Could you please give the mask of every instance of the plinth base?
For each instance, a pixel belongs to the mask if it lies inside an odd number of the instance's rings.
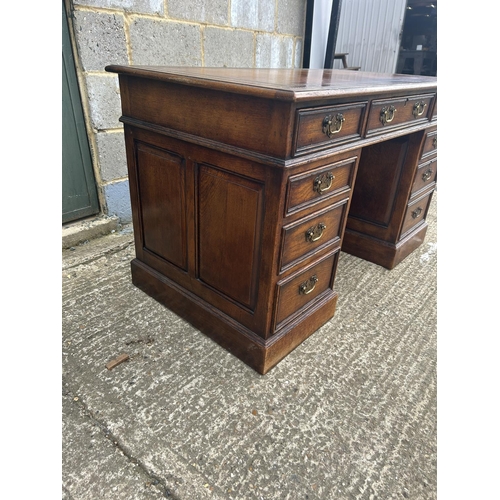
[[[234,320],[224,313],[178,285],[139,260],[135,259],[131,262],[132,280],[136,286],[175,313],[237,357],[260,374],[265,374],[301,343],[334,316],[338,295],[333,291],[317,302],[296,320],[266,340]]]
[[[396,243],[380,240],[346,228],[341,250],[345,252],[391,270],[423,243],[428,226],[426,221],[415,230],[411,232],[404,238]]]

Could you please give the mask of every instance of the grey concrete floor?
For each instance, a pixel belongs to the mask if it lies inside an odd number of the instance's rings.
[[[169,498],[187,500],[206,499],[296,499],[383,500],[396,499],[429,500],[437,498],[436,452],[437,219],[435,194],[428,217],[429,228],[424,244],[392,271],[343,253],[340,258],[335,286],[339,293],[336,316],[263,377],[131,284],[129,264],[134,255],[131,233],[124,230],[63,252],[62,281],[63,285],[62,484],[64,500],[117,499],[135,500]],[[130,359],[109,371],[105,364],[125,352]]]

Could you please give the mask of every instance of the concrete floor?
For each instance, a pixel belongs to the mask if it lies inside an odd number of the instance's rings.
[[[131,233],[124,230],[63,252],[63,445],[62,484],[64,500],[116,499],[135,500],[170,498],[174,499],[339,500],[397,499],[430,500],[437,498],[436,416],[437,252],[436,194],[428,216],[429,227],[424,244],[392,271],[343,253],[340,258],[335,287],[339,293],[336,316],[263,377],[132,285],[129,264],[134,255]],[[125,352],[130,359],[109,371],[105,364]]]

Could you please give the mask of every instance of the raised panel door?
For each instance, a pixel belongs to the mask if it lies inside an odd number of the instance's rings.
[[[187,270],[187,243],[185,195],[185,160],[180,156],[172,152],[146,144],[138,142],[136,146],[138,186],[141,203],[141,214],[143,234],[144,249],[151,252],[183,270]]]
[[[257,299],[258,269],[260,250],[260,242],[263,229],[264,184],[210,165],[201,164],[198,171],[198,277],[202,282],[246,308],[253,310]]]

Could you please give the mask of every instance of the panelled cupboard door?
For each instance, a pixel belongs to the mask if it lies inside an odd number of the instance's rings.
[[[215,166],[200,164],[198,170],[198,183],[199,279],[248,309],[253,310],[257,301],[258,267],[261,235],[263,231],[264,199],[264,184],[260,182],[221,169]]]
[[[185,197],[185,162],[184,158],[175,153],[146,144],[138,142],[136,146],[137,170],[139,193],[142,204],[141,209],[144,244],[144,249],[154,253],[182,270],[187,271],[187,235]]]
[[[65,223],[96,214],[99,210],[97,192],[83,114],[73,58],[65,9],[63,3],[62,8],[62,157],[62,222]]]
[[[189,143],[151,131],[125,125],[137,259],[164,276],[175,286],[185,290],[208,310],[216,308],[264,339],[269,333],[271,312],[267,301],[275,287],[269,282],[273,255],[266,256],[262,248],[276,236],[273,229],[278,219],[278,200],[282,182],[282,174],[277,168],[270,171],[258,163]]]

